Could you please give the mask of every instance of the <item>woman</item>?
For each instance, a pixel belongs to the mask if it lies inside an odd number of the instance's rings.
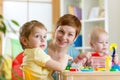
[[[70,14],[65,14],[64,16],[60,17],[60,18],[57,23],[56,26],[55,31],[53,36],[53,40],[49,41],[48,44],[48,48],[45,50],[49,52],[48,53],[53,59],[58,60],[61,55],[62,57],[62,54],[68,54],[74,58],[79,54],[79,51],[74,49],[73,44],[74,42],[78,36],[81,30],[81,23],[79,19],[75,16]]]
[[[53,40],[49,41],[48,42],[48,49],[47,47],[46,52],[55,60],[59,60],[60,57],[64,54],[68,54],[72,57],[74,58],[72,59],[76,58],[76,56],[80,53],[79,50],[76,50],[73,45],[74,42],[78,36],[81,30],[81,23],[79,19],[75,16],[70,14],[66,14],[61,17],[59,19],[56,25],[55,31],[53,36]],[[57,80],[56,75],[57,74],[53,74],[54,79],[55,79]],[[67,64],[70,65],[70,64],[71,63]]]

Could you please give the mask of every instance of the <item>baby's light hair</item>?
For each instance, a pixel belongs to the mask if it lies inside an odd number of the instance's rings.
[[[93,29],[90,34],[90,43],[92,43],[98,40],[100,34],[104,34],[108,35],[108,34],[104,29],[100,27],[97,27]]]

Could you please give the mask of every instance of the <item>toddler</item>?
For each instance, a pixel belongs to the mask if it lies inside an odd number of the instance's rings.
[[[44,51],[47,45],[46,37],[47,33],[47,30],[42,23],[35,20],[32,21],[28,22],[23,25],[20,29],[20,41],[22,46],[24,50],[24,53],[23,62],[21,66],[22,69],[24,73],[24,76],[25,80],[53,80],[52,76],[51,75],[53,71],[53,70],[62,71],[66,68],[68,61],[69,58],[72,58],[70,57],[66,54],[65,54],[61,57],[60,58],[58,61],[53,60],[50,56],[45,53]]]

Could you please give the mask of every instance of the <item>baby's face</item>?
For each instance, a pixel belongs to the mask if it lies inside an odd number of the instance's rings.
[[[93,45],[93,49],[97,52],[103,53],[107,53],[108,49],[108,35],[104,34],[99,35],[99,38],[97,39],[98,40],[94,42]]]
[[[42,29],[38,27],[35,27],[30,34],[27,41],[27,46],[30,48],[35,48],[39,47],[43,49],[44,50],[46,48],[47,44],[46,38],[47,32],[45,29]]]

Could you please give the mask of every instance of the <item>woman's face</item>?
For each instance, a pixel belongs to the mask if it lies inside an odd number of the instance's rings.
[[[70,26],[64,25],[66,26],[60,26],[56,29],[54,39],[55,37],[55,43],[60,47],[67,47],[72,43],[73,43],[76,37],[75,38],[76,34],[76,29],[71,26]]]

